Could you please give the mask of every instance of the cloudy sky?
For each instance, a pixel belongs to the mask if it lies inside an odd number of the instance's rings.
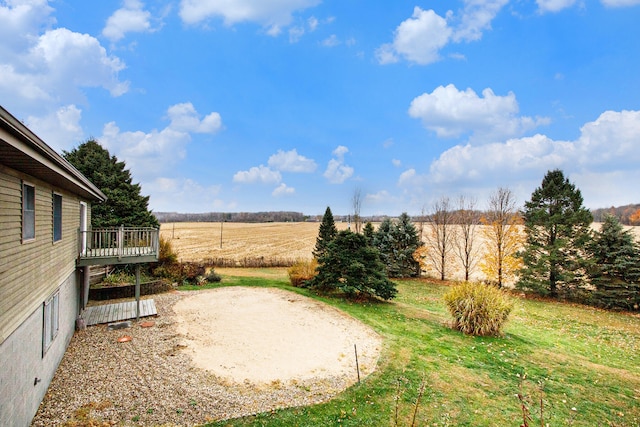
[[[155,211],[197,212],[290,210],[320,215],[328,205],[336,215],[350,213],[354,193],[362,193],[362,214],[418,214],[444,195],[473,197],[482,208],[489,194],[500,186],[512,189],[522,206],[549,169],[560,168],[582,191],[587,208],[640,203],[640,0],[464,0],[460,1],[318,0],[132,0],[97,2],[81,0],[0,0],[0,103],[58,151],[70,150],[92,136],[127,165]]]

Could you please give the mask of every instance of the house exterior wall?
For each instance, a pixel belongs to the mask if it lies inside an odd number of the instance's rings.
[[[57,188],[42,181],[0,165],[0,426],[28,426],[38,407],[73,334],[79,310],[81,280],[75,266],[77,255],[77,233],[80,222],[80,198],[67,191]],[[35,239],[22,242],[22,181],[35,186]],[[58,291],[59,311],[58,332],[47,351],[43,351],[44,302]],[[62,240],[53,242],[53,192],[62,196]]]
[[[59,332],[44,355],[42,353],[43,315],[43,303],[40,303],[12,334],[0,344],[0,415],[0,425],[10,427],[24,427],[29,426],[44,396],[58,366],[74,333],[79,293],[77,274],[73,272],[56,289],[59,293]]]
[[[39,305],[74,271],[77,254],[77,233],[80,222],[80,201],[76,196],[53,187],[43,182],[4,168],[0,170],[0,262],[0,342],[4,341],[33,311]],[[22,180],[35,186],[35,240],[22,242],[21,222],[22,218]],[[62,195],[62,241],[53,242],[53,192]]]

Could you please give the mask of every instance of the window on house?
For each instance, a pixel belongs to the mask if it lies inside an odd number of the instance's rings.
[[[23,182],[22,201],[22,236],[23,240],[30,240],[35,238],[35,186]]]
[[[53,196],[53,241],[56,242],[62,240],[62,196],[54,193]]]
[[[58,332],[59,328],[59,293],[57,292],[44,302],[43,329],[43,356],[50,347]]]

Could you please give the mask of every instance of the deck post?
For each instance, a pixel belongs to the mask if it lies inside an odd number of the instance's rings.
[[[136,321],[138,321],[140,316],[140,264],[136,264],[135,276],[136,278],[135,290],[136,306]]]
[[[82,278],[83,276],[83,284],[82,305],[81,309],[85,309],[87,306],[89,296],[90,286],[90,266],[84,266],[83,269]]]

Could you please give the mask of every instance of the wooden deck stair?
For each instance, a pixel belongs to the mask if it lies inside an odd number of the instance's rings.
[[[106,304],[87,307],[83,312],[82,316],[86,326],[90,326],[98,324],[117,322],[136,318],[136,301],[128,301],[114,304]],[[145,317],[157,315],[157,310],[153,299],[140,300],[140,317]]]

